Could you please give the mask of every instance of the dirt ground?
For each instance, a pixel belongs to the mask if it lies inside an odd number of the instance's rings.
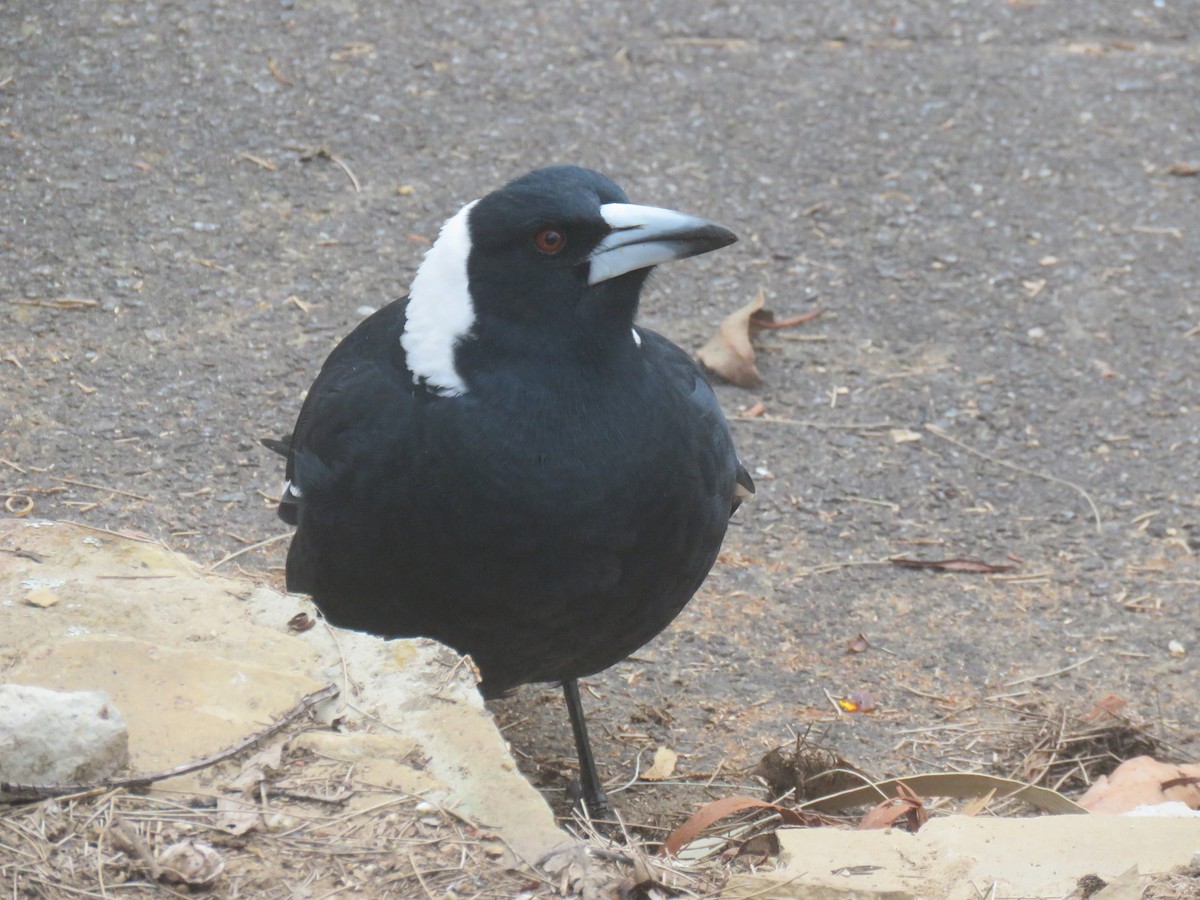
[[[588,682],[598,761],[626,818],[658,836],[705,801],[742,785],[765,750],[804,732],[876,776],[958,768],[1014,773],[1014,731],[1029,711],[1086,710],[1115,693],[1183,758],[1200,758],[1200,396],[1195,354],[1200,343],[1200,6],[1180,0],[753,3],[368,4],[342,0],[12,2],[0,4],[0,491],[9,511],[146,533],[204,562],[269,541],[223,565],[278,584],[286,543],[272,507],[282,466],[256,439],[286,433],[324,356],[366,311],[404,293],[430,237],[462,203],[533,167],[571,161],[607,171],[638,201],[704,214],[741,234],[739,245],[659,272],[644,299],[641,322],[693,350],[761,288],[778,316],[825,310],[813,323],[758,337],[761,389],[719,389],[759,495],[736,516],[718,567],[679,621],[631,660]],[[561,811],[574,754],[558,692],[533,686],[494,707],[526,772]],[[970,559],[1014,568],[994,573],[901,568],[892,558]],[[653,786],[634,779],[661,745],[680,754],[674,777]],[[848,697],[871,712],[845,712]]]

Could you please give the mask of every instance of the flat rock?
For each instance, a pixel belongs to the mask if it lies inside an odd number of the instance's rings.
[[[724,895],[729,898],[755,897],[764,900],[887,900],[965,900],[982,896],[1015,897],[1061,897],[1071,893],[1080,877],[1093,874],[1111,882],[1133,869],[1142,875],[1155,875],[1189,863],[1200,846],[1200,820],[1189,818],[1141,818],[1096,814],[1049,816],[1025,819],[952,816],[930,820],[916,835],[896,830],[850,832],[831,828],[782,829],[778,833],[782,848],[779,872],[733,878]]]
[[[0,781],[28,784],[61,784],[80,783],[107,778],[128,763],[128,732],[122,715],[105,694],[97,691],[56,691],[37,686],[10,683],[0,685]]]
[[[100,690],[123,712],[128,725],[130,769],[138,773],[166,769],[220,751],[270,725],[310,693],[332,681],[343,690],[316,710],[325,722],[338,721],[338,729],[303,735],[296,745],[319,751],[319,758],[353,760],[377,805],[383,792],[416,793],[495,832],[504,851],[531,862],[568,842],[539,793],[520,775],[478,693],[468,665],[447,648],[428,640],[385,641],[321,623],[297,635],[287,625],[298,612],[316,613],[308,601],[236,579],[206,573],[197,565],[154,542],[65,524],[10,519],[0,525],[0,680],[62,691]],[[156,787],[203,793],[209,789],[202,778],[192,774],[160,783]],[[50,606],[28,605],[23,598],[38,590],[53,592],[60,601]]]

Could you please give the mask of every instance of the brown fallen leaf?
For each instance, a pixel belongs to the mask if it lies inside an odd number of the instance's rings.
[[[868,640],[864,634],[860,633],[848,643],[847,651],[851,653],[862,653],[871,648],[871,646]]]
[[[750,325],[752,330],[758,329],[767,330],[789,328],[811,321],[823,314],[824,309],[817,309],[785,319],[776,321],[772,311],[765,309],[759,309],[750,316]]]
[[[706,829],[727,816],[750,809],[768,809],[778,814],[785,824],[804,825],[812,824],[816,820],[792,809],[747,796],[733,796],[719,799],[704,805],[666,839],[659,850],[660,854],[666,856],[675,855],[685,846],[695,839]]]
[[[897,821],[903,818],[907,820],[908,831],[915,832],[928,821],[928,813],[920,797],[901,782],[897,787],[898,796],[884,800],[871,809],[859,823],[858,830],[873,830],[889,828],[895,825]]]
[[[751,334],[756,330],[792,327],[814,319],[824,311],[818,310],[777,321],[771,311],[764,309],[765,293],[761,288],[753,300],[723,320],[713,338],[697,351],[696,357],[706,369],[723,380],[743,388],[759,387],[763,381],[755,363],[755,352],[751,342]]]
[[[1200,163],[1184,162],[1180,161],[1171,164],[1166,170],[1166,174],[1178,177],[1191,177],[1200,175]]]
[[[641,779],[647,781],[660,781],[668,779],[674,773],[678,757],[676,752],[666,747],[660,747],[656,749],[652,765],[640,775]]]
[[[1171,764],[1158,761],[1148,756],[1139,756],[1121,763],[1111,774],[1099,777],[1096,782],[1079,800],[1079,805],[1094,813],[1122,813],[1143,805],[1156,805],[1173,801],[1183,802],[1193,809],[1200,809],[1200,764]]]
[[[1002,564],[993,564],[974,559],[958,558],[938,560],[920,560],[902,557],[889,558],[889,562],[899,567],[915,569],[928,569],[938,571],[990,574],[1008,572],[1016,569],[1016,565]]]
[[[1120,712],[1127,704],[1127,700],[1113,693],[1109,693],[1103,698],[1095,703],[1091,710],[1080,718],[1083,722],[1088,722],[1117,717]]]
[[[160,868],[158,879],[162,881],[198,886],[206,885],[216,880],[225,869],[225,860],[217,850],[208,844],[197,841],[185,840],[171,845],[162,852],[157,862]]]
[[[755,364],[755,353],[750,341],[750,321],[754,314],[762,309],[765,302],[765,293],[761,288],[753,300],[723,320],[713,338],[696,352],[696,357],[705,368],[722,379],[742,388],[752,388],[762,385],[762,378]]]

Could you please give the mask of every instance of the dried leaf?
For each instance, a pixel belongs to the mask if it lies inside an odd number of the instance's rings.
[[[1087,810],[1055,791],[1014,780],[976,773],[928,773],[872,783],[818,798],[805,804],[805,810],[833,813],[877,801],[880,796],[902,796],[901,784],[928,797],[977,797],[994,791],[1000,799],[1014,798],[1019,799],[1044,812],[1055,814],[1086,814]]]
[[[309,630],[315,626],[316,620],[305,612],[300,612],[295,615],[288,621],[287,626],[289,631],[295,633],[301,633]]]
[[[742,415],[747,418],[754,418],[762,416],[766,413],[766,406],[761,402],[757,402],[752,406],[745,410]]]
[[[772,330],[793,327],[813,320],[823,314],[824,309],[817,309],[782,320],[776,320],[772,311],[765,309],[759,309],[750,315],[750,326],[752,330]]]
[[[198,886],[209,884],[221,875],[225,867],[225,861],[221,854],[210,845],[195,841],[182,841],[167,847],[162,853],[157,861],[161,868],[159,880]]]
[[[921,441],[922,437],[921,434],[907,429],[894,429],[890,431],[890,436],[894,443],[898,444]]]
[[[915,832],[928,821],[928,813],[921,798],[902,782],[897,785],[897,792],[900,796],[890,798],[881,802],[866,814],[859,824],[859,830],[882,829],[892,827],[900,818],[907,818],[910,831]]]
[[[959,814],[965,817],[973,817],[984,811],[994,798],[997,790],[993,789],[981,796],[974,798],[964,805]]]
[[[819,309],[778,321],[770,310],[764,309],[765,293],[761,289],[752,301],[726,318],[719,327],[716,335],[697,352],[697,359],[711,372],[724,380],[741,387],[752,388],[763,384],[755,363],[755,353],[749,336],[757,330],[789,328],[813,320],[824,312]]]
[[[1182,161],[1171,164],[1166,170],[1166,174],[1179,177],[1190,177],[1200,175],[1200,164],[1196,163]]]
[[[675,855],[704,831],[721,819],[736,813],[752,809],[768,809],[779,814],[786,824],[803,825],[808,822],[803,815],[792,809],[750,797],[742,796],[734,796],[719,799],[704,805],[666,839],[660,849],[660,854],[667,856]]]
[[[259,828],[262,822],[260,809],[256,804],[247,802],[239,798],[227,796],[222,796],[217,799],[216,825],[223,831],[232,835],[240,835]]]
[[[674,773],[678,757],[676,752],[666,747],[658,747],[651,766],[640,775],[641,779],[647,781],[660,781],[668,779]]]
[[[1079,805],[1094,813],[1122,813],[1143,805],[1156,805],[1173,801],[1185,803],[1192,809],[1200,809],[1200,764],[1185,764],[1177,765],[1161,762],[1148,756],[1140,756],[1121,763],[1111,774],[1099,777],[1096,782],[1079,800]]]
[[[864,634],[860,633],[848,643],[848,652],[853,653],[862,653],[871,648],[871,646],[868,640]]]
[[[749,338],[751,317],[762,309],[765,302],[765,292],[760,289],[754,300],[729,316],[720,324],[716,335],[697,352],[696,357],[706,369],[726,381],[743,388],[752,388],[762,385],[762,379],[755,364],[755,353]]]
[[[1007,572],[1015,570],[1016,566],[1007,564],[992,564],[973,559],[958,558],[939,560],[920,560],[901,557],[894,557],[889,559],[892,564],[906,568],[954,572],[990,574]]]
[[[1127,705],[1127,701],[1118,695],[1111,693],[1096,702],[1090,711],[1081,717],[1082,721],[1087,722],[1106,719],[1112,717],[1116,717],[1121,710]]]

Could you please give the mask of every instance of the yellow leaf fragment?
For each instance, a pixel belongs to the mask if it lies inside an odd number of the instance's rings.
[[[643,781],[660,781],[668,779],[674,773],[678,757],[676,752],[666,747],[660,747],[656,749],[652,765],[640,775]]]

